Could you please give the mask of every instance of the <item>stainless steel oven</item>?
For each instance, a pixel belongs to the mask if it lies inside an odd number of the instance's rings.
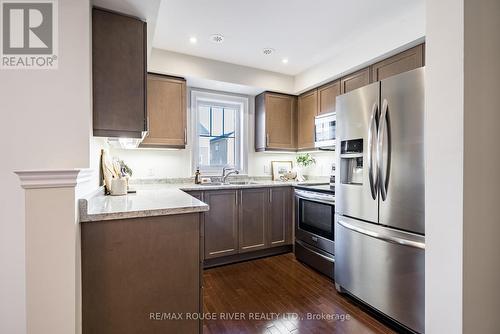
[[[295,227],[295,254],[298,259],[330,277],[333,278],[334,256],[334,242],[335,238],[334,234],[335,200],[334,194],[326,191],[322,192],[316,190],[310,189],[295,189],[295,203],[296,213],[295,218],[296,222]]]
[[[336,140],[336,113],[330,113],[315,117],[315,147],[321,150],[335,150]]]

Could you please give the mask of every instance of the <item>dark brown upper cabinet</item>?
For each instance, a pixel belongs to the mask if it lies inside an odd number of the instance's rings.
[[[93,136],[141,138],[143,133],[146,129],[146,76],[147,70],[146,39],[146,23],[139,19],[100,8],[92,8],[92,62],[93,84]]]
[[[424,49],[423,44],[417,46],[402,52],[396,55],[379,62],[371,66],[372,68],[372,75],[373,81],[379,81],[394,75],[398,74],[418,68],[423,66],[424,53]]]
[[[187,143],[187,119],[186,96],[186,82],[184,79],[149,73],[147,83],[147,115],[148,133],[140,145],[142,147],[159,147],[184,148]]]
[[[336,97],[341,94],[340,83],[340,79],[325,85],[318,88],[318,115],[330,113],[335,112],[336,102]]]
[[[344,94],[356,89],[367,85],[371,82],[370,77],[370,66],[359,71],[353,73],[341,78],[341,94]]]
[[[314,149],[314,120],[318,113],[318,89],[313,90],[303,94],[298,97],[298,135],[297,146],[299,150]]]
[[[283,94],[265,92],[255,97],[255,150],[258,151],[295,151],[297,148],[296,140],[297,112],[297,97]]]

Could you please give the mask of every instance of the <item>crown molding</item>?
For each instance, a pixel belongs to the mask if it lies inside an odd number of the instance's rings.
[[[95,172],[93,169],[58,169],[56,170],[31,170],[15,171],[19,178],[21,183],[21,187],[25,189],[57,188],[61,188],[74,187],[78,184],[87,182],[91,180]]]

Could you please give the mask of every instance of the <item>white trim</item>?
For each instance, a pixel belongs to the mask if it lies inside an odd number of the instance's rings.
[[[57,188],[74,187],[78,184],[90,181],[94,175],[95,170],[91,169],[67,169],[63,170],[35,170],[15,171],[19,178],[21,183],[21,187],[25,189]]]
[[[192,156],[191,163],[193,174],[198,166],[198,161],[199,149],[197,144],[198,138],[198,115],[197,111],[199,102],[214,102],[223,106],[238,107],[240,111],[237,116],[236,120],[240,125],[235,130],[235,144],[237,148],[235,159],[236,164],[235,168],[239,170],[241,174],[246,174],[248,166],[247,162],[248,158],[248,128],[249,96],[239,95],[223,92],[202,90],[204,89],[190,88],[190,95],[191,132],[192,148]],[[210,167],[204,166],[201,171],[208,175],[216,175],[220,174],[222,170],[222,166],[216,166]]]

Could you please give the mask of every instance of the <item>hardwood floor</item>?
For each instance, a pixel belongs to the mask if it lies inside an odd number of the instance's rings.
[[[238,333],[264,333],[268,334],[289,333],[297,334],[308,333],[395,333],[337,292],[332,281],[297,261],[292,253],[204,270],[204,312],[217,315],[214,319],[204,321],[203,334]],[[338,319],[308,319],[308,314],[328,316]],[[228,320],[229,315],[239,316],[240,320]],[[227,319],[221,319],[224,314]]]

